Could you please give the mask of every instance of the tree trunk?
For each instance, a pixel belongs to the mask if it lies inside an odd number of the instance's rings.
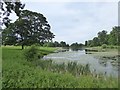
[[[22,45],[22,51],[24,49],[24,45]]]
[[[22,37],[22,44],[21,42],[22,47],[22,51],[24,48],[24,41]],[[21,36],[22,36],[22,35],[21,34]]]

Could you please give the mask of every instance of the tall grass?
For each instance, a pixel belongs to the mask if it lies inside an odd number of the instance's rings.
[[[44,70],[47,70],[52,72],[56,72],[61,74],[62,73],[66,73],[66,72],[71,74],[75,76],[77,76],[91,74],[89,64],[83,65],[78,64],[78,66],[76,62],[68,62],[67,64],[63,63],[61,64],[57,64],[53,62],[51,61],[53,60],[40,60],[38,61],[32,62],[33,64]]]

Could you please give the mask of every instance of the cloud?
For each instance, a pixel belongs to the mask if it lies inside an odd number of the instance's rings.
[[[70,44],[71,43],[76,42],[80,42],[84,43],[85,40],[91,39],[96,36],[98,32],[103,30],[104,29],[110,32],[112,27],[118,24],[118,3],[116,2],[100,2],[100,0],[98,0],[95,2],[82,2],[80,1],[76,2],[77,0],[74,2],[68,0],[69,2],[49,2],[51,1],[45,2],[40,2],[42,1],[37,2],[33,1],[35,2],[28,1],[30,2],[25,2],[26,4],[25,9],[28,9],[37,12],[41,13],[46,17],[52,28],[51,29],[52,32],[56,35],[54,40],[61,41],[61,40],[65,41]],[[43,1],[45,0],[41,0]],[[59,0],[55,0],[57,1]],[[94,1],[96,0],[92,0]],[[113,0],[109,0],[111,1]]]
[[[77,12],[75,16],[74,16],[70,18],[75,19],[76,17],[77,22],[76,24],[76,21],[73,21],[73,24],[69,23],[70,27],[71,27],[72,24],[73,28],[68,28],[68,31],[67,29],[63,29],[63,33],[65,34],[62,34],[62,30],[60,35],[58,33],[58,37],[56,34],[56,40],[60,39],[61,36],[61,40],[63,40],[64,38],[65,41],[72,42],[76,41],[81,42],[83,42],[88,39],[92,39],[95,36],[97,36],[97,34],[99,31],[106,30],[109,32],[111,31],[112,27],[117,25],[118,19],[117,21],[118,17],[117,8],[117,3],[84,3],[84,4],[82,3],[77,4],[79,3],[71,3],[68,8],[69,9],[71,9],[75,12]],[[82,4],[82,6],[80,5]]]

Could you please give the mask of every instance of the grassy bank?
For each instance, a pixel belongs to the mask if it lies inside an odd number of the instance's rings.
[[[107,46],[103,48],[102,46],[97,46],[99,47],[87,47],[84,49],[88,50],[88,55],[90,53],[91,54],[95,54],[93,55],[100,57],[98,56],[105,57],[103,56],[110,57],[118,56],[118,52],[120,47],[116,46]]]
[[[95,50],[101,52],[110,51],[114,50],[118,50],[118,48],[120,48],[119,46],[114,46],[106,45],[104,46],[105,45],[101,46],[91,47],[86,47],[86,49],[91,50]]]
[[[3,72],[3,82],[2,84],[3,88],[18,88],[16,87],[23,88],[44,88],[49,87],[53,88],[55,87],[66,88],[64,87],[73,88],[77,87],[80,88],[103,88],[107,87],[112,88],[116,88],[118,87],[118,83],[117,79],[109,77],[110,78],[99,77],[99,78],[90,74],[81,74],[81,75],[77,77],[72,74],[73,73],[67,72],[61,73],[61,70],[60,72],[56,72],[59,70],[53,72],[44,68],[41,68],[42,64],[44,64],[43,66],[45,67],[45,62],[41,60],[34,62],[30,62],[24,59],[23,54],[23,49],[22,51],[20,47],[3,47],[2,52],[2,56],[3,62],[2,60],[3,66],[2,64]],[[55,50],[54,48],[40,47],[40,51],[44,54],[47,54],[52,52]],[[48,66],[47,63],[46,65]],[[56,67],[57,69],[57,66]]]

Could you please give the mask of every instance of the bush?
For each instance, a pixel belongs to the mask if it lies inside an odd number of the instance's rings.
[[[47,47],[48,45],[49,44],[45,43],[44,42],[43,47]]]
[[[46,44],[45,42],[43,46],[46,47],[54,47],[54,43],[50,42],[47,42]]]
[[[110,45],[110,48],[113,49],[115,47],[112,45]]]
[[[102,46],[103,49],[107,48],[107,46],[108,45],[104,44]]]
[[[42,55],[40,54],[38,49],[37,46],[33,45],[30,47],[31,48],[25,49],[24,54],[25,59],[29,61],[37,60],[38,59],[42,57]]]
[[[42,46],[40,44],[36,43],[32,46]]]

